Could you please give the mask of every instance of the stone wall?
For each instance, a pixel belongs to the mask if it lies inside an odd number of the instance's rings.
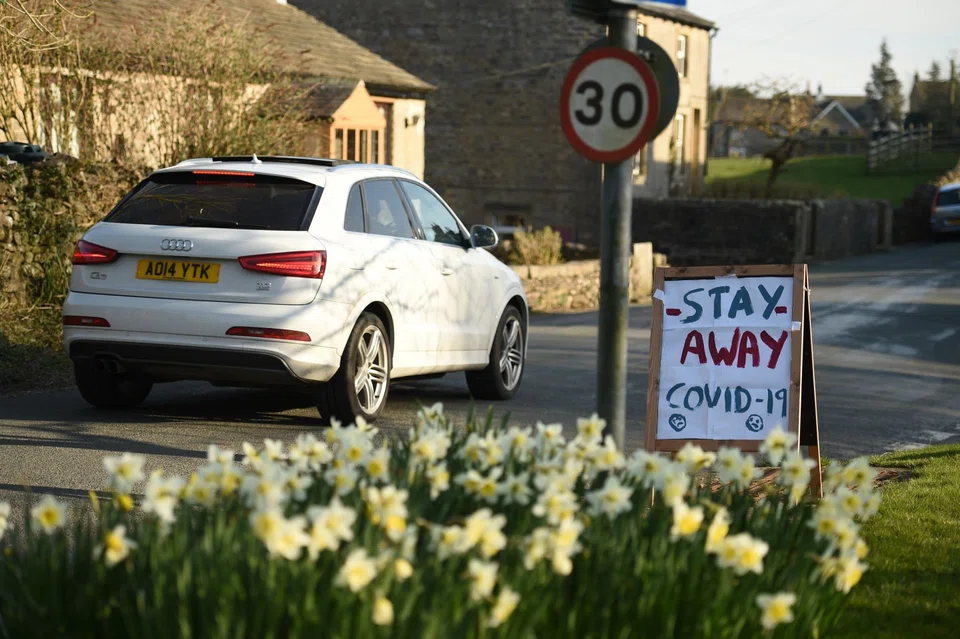
[[[892,243],[892,210],[885,200],[769,200],[639,199],[634,202],[633,241],[651,241],[674,266],[744,264],[794,263],[836,259],[888,249]]]

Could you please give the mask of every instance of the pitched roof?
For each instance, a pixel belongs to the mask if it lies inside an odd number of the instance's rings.
[[[371,90],[404,93],[421,94],[434,90],[433,86],[381,57],[325,24],[293,6],[273,0],[204,0],[210,10],[227,19],[245,20],[254,27],[255,31],[279,46],[283,55],[275,61],[279,70],[308,77],[357,80],[363,80]],[[106,38],[119,43],[130,36],[135,26],[145,24],[157,13],[157,0],[95,0],[91,3],[95,16],[94,24],[87,37]],[[204,8],[198,0],[164,0],[163,8],[177,10],[195,10]],[[67,0],[78,5],[80,0]]]
[[[309,102],[309,109],[312,116],[321,118],[332,117],[336,112],[353,93],[358,83],[354,81],[330,81],[311,86],[308,98]]]
[[[680,7],[662,4],[650,3],[643,3],[637,7],[637,11],[640,13],[704,29],[711,29],[716,27],[715,23],[690,12]]]

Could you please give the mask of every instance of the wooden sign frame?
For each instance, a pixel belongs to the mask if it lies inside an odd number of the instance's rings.
[[[810,488],[814,496],[822,498],[822,482],[818,410],[817,406],[808,272],[806,264],[790,265],[763,265],[656,268],[654,275],[654,291],[663,294],[665,281],[713,278],[734,275],[739,278],[762,277],[793,277],[793,313],[792,322],[801,326],[799,337],[795,330],[791,343],[789,409],[787,431],[797,435],[796,451],[806,446],[808,457],[816,463],[811,472]],[[646,420],[645,446],[648,451],[674,454],[688,443],[693,443],[708,451],[715,451],[722,447],[733,447],[747,453],[758,453],[762,440],[662,439],[657,438],[664,309],[664,302],[655,295],[653,299]]]

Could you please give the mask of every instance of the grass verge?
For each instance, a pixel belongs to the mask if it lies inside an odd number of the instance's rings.
[[[42,307],[30,310],[11,308],[0,309],[0,394],[64,386],[70,383],[70,369],[69,360],[61,350],[61,312],[59,307]]]
[[[911,637],[955,637],[960,624],[960,445],[947,445],[888,454],[870,460],[874,466],[907,468],[914,476],[908,481],[887,483],[884,488],[882,504],[878,515],[864,525],[863,536],[871,550],[867,559],[871,567],[865,574],[859,587],[852,592],[850,601],[833,635],[838,637],[861,638],[868,630],[872,639]]]
[[[797,158],[789,162],[776,183],[782,190],[812,191],[821,197],[854,197],[887,199],[896,207],[921,184],[936,179],[957,165],[957,153],[935,153],[918,159],[915,163],[910,159],[889,165],[874,173],[867,174],[866,156],[813,156]],[[722,186],[724,182],[742,183],[744,188],[765,182],[771,161],[761,158],[710,158],[707,183],[715,188]]]

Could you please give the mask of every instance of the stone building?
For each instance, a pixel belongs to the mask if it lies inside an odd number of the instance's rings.
[[[396,0],[386,3],[369,0],[289,0],[293,4],[438,88],[430,97],[426,127],[426,177],[467,223],[488,223],[507,233],[520,226],[553,226],[569,240],[594,244],[599,238],[601,168],[576,154],[563,136],[558,115],[561,83],[574,58],[588,45],[604,36],[605,27],[569,15],[563,2],[556,0],[488,0],[466,3],[461,0]],[[679,8],[656,5],[641,6],[638,29],[669,52],[682,73],[680,105],[675,122],[638,155],[633,174],[637,196],[666,196],[672,181],[681,190],[702,179],[706,153],[707,112],[712,23]]]

